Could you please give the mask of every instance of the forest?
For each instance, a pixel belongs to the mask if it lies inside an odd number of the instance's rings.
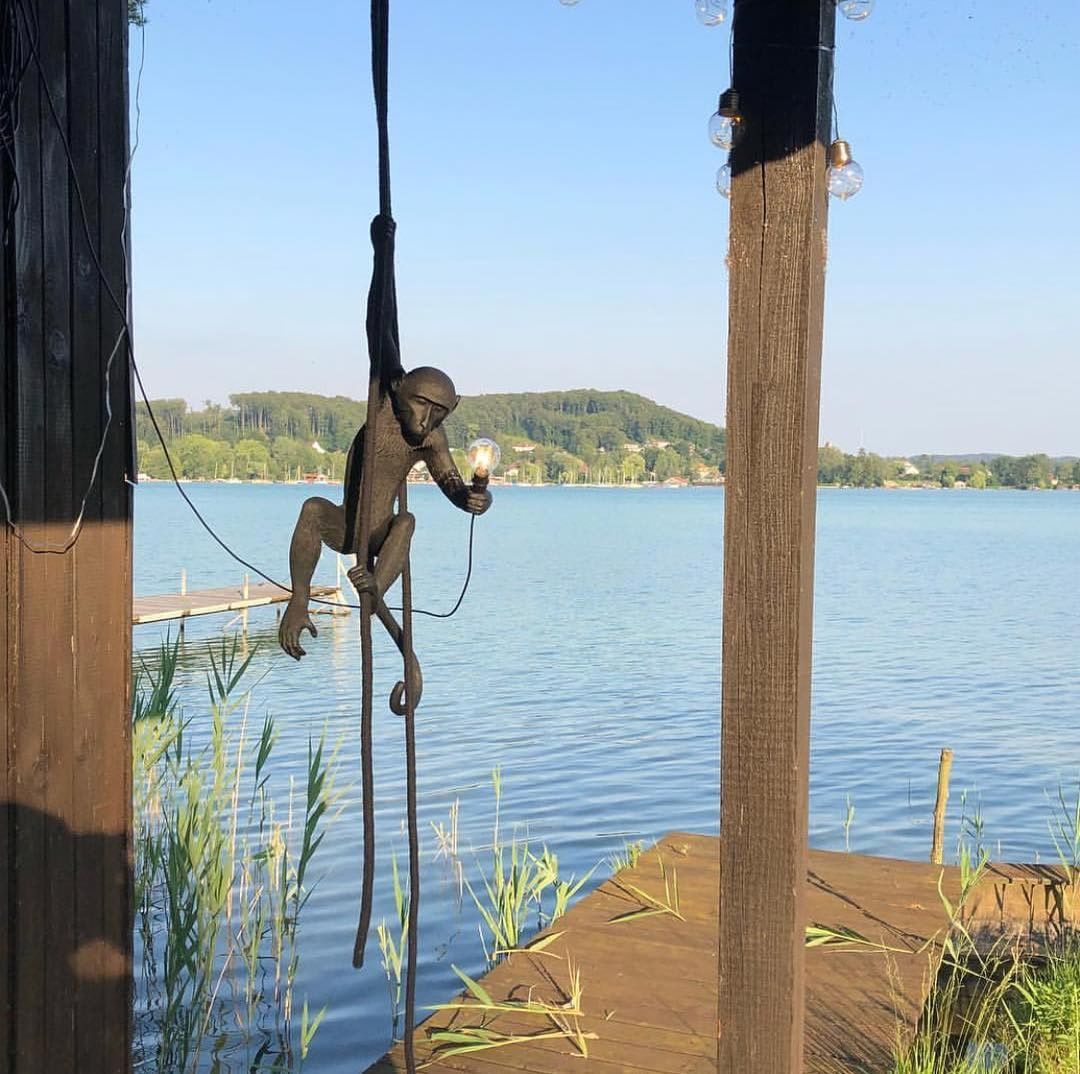
[[[632,392],[583,390],[465,396],[445,424],[459,469],[468,473],[464,449],[479,435],[497,440],[503,453],[498,479],[517,483],[628,484],[671,481],[704,484],[720,484],[724,476],[726,439],[724,429],[660,405]],[[181,399],[152,400],[153,412],[179,477],[197,480],[301,480],[319,474],[334,482],[343,479],[346,453],[365,416],[365,404],[349,398],[294,392],[253,392],[230,395],[228,407],[207,401],[200,410]],[[851,454],[830,443],[819,448],[818,477],[820,484],[859,487],[894,486],[1060,488],[1080,487],[1080,460],[1036,454],[1024,456],[984,455],[887,457],[863,450]],[[155,480],[171,477],[166,457],[144,403],[136,411],[139,464],[142,474]]]
[[[613,484],[674,478],[716,483],[723,471],[725,440],[723,429],[664,407],[632,392],[582,389],[562,392],[499,394],[464,397],[445,425],[459,468],[466,469],[464,450],[479,435],[496,440],[502,451],[501,477],[509,481]],[[307,474],[323,474],[333,481],[342,479],[346,453],[365,416],[366,404],[344,397],[291,392],[262,392],[231,394],[228,407],[209,402],[194,410],[183,399],[163,399],[150,402],[162,436],[180,476],[191,479],[294,480]],[[140,472],[152,478],[170,477],[166,456],[144,403],[136,411]]]

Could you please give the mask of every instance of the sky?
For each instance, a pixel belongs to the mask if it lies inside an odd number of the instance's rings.
[[[723,154],[708,143],[705,127],[728,80],[728,26],[704,28],[684,0],[392,0],[391,138],[399,300],[404,362],[447,369],[463,394],[579,388],[626,389],[706,420],[725,423],[728,204],[713,188]],[[830,206],[820,440],[890,454],[989,452],[1080,454],[1080,118],[1080,4],[1043,2],[878,0],[869,20],[838,20],[835,88],[840,130],[867,174],[861,194]],[[134,337],[150,395],[225,402],[232,391],[293,390],[362,397],[367,387],[363,320],[370,267],[369,222],[378,205],[366,0],[148,0],[145,35],[132,31],[132,91],[144,45],[133,183]]]

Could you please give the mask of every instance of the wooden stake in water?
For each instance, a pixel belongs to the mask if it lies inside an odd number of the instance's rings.
[[[936,797],[934,812],[932,849],[930,859],[932,864],[943,864],[943,849],[946,809],[949,791],[949,782],[953,758],[953,751],[948,748],[943,748],[940,755]]]

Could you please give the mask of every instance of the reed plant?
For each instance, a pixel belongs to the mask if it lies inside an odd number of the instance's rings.
[[[479,1024],[455,1024],[431,1030],[428,1037],[437,1047],[426,1065],[456,1055],[487,1051],[544,1040],[563,1040],[569,1042],[581,1058],[588,1058],[588,1041],[597,1039],[597,1034],[583,1029],[580,1023],[585,1014],[582,1004],[583,989],[580,968],[566,955],[568,984],[562,987],[550,972],[540,970],[555,997],[548,998],[541,994],[537,986],[530,987],[523,999],[495,1000],[483,985],[455,966],[454,971],[465,985],[466,993],[461,999],[435,1006],[431,1010],[452,1012],[455,1017],[480,1018]],[[511,1031],[495,1028],[493,1022],[501,1015],[510,1015],[520,1024],[528,1024],[530,1028]]]
[[[481,870],[480,884],[476,887],[465,877],[465,884],[481,917],[479,929],[486,961],[492,966],[509,952],[521,948],[528,933],[546,927],[561,916],[595,871],[596,865],[580,878],[560,876],[557,856],[544,844],[538,853],[532,849],[527,835],[519,836],[515,830],[508,843],[504,841],[501,825],[502,771],[497,767],[492,773],[494,800],[494,816],[490,854],[487,870]],[[545,910],[545,897],[550,893],[552,901],[551,910]]]
[[[294,1047],[295,982],[299,966],[298,933],[301,913],[311,892],[310,869],[338,796],[334,788],[335,756],[326,756],[325,736],[309,745],[303,784],[298,794],[293,780],[284,810],[276,810],[269,783],[270,764],[278,735],[273,718],[266,716],[257,735],[249,736],[250,690],[242,688],[255,652],[242,658],[236,642],[223,641],[209,652],[209,730],[201,744],[194,743],[190,719],[179,710],[174,685],[178,644],[164,641],[154,668],[141,661],[133,693],[135,896],[138,967],[135,1068],[179,1074],[204,1070],[293,1071],[301,1066],[326,1009],[312,1016],[304,999],[298,1046]]]
[[[629,841],[624,840],[623,850],[609,856],[609,864],[613,873],[617,873],[625,869],[635,867],[644,849],[644,844],[643,840]]]
[[[394,928],[389,927],[384,919],[377,925],[377,934],[382,960],[382,965],[388,982],[391,1004],[393,1037],[398,1040],[398,1031],[402,1013],[403,976],[407,949],[410,899],[402,884],[396,854],[392,858],[392,873],[395,916]]]

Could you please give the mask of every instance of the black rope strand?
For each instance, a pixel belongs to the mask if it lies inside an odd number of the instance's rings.
[[[404,1029],[404,1050],[407,1074],[415,1073],[414,1041],[416,984],[418,961],[418,918],[420,890],[419,838],[417,812],[417,775],[415,721],[415,698],[410,686],[405,694],[406,793],[409,852],[409,872],[410,888],[408,913],[407,962]],[[407,553],[402,576],[402,634],[407,683],[409,662],[413,652],[413,630],[411,600],[411,567]],[[407,511],[407,488],[403,481],[399,495],[400,511]]]
[[[370,374],[360,493],[359,526],[356,543],[358,562],[370,563],[371,517],[377,443],[377,421],[382,402],[386,332],[388,328],[396,342],[397,333],[389,326],[397,311],[391,305],[394,266],[393,253],[394,223],[391,214],[387,110],[388,64],[388,0],[371,0],[371,56],[373,88],[377,115],[380,200],[380,212],[372,226],[374,265],[368,305],[367,330],[370,365]],[[363,794],[363,878],[359,919],[353,952],[353,966],[362,968],[372,911],[375,866],[372,726],[373,684],[371,622],[373,601],[371,593],[361,593],[362,704],[361,743]],[[408,682],[409,650],[405,648],[406,682]],[[346,519],[347,532],[352,528]]]

